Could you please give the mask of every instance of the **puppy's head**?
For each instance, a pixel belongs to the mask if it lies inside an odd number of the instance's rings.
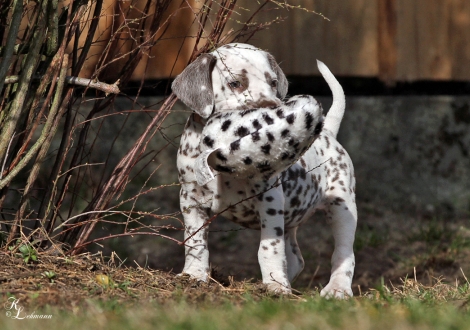
[[[244,110],[256,108],[276,107],[280,105],[287,92],[287,79],[272,55],[253,46],[246,44],[228,44],[217,49],[209,54],[202,54],[179,75],[175,79],[172,85],[172,89],[179,99],[204,118],[208,118],[213,111],[220,112],[235,110]]]

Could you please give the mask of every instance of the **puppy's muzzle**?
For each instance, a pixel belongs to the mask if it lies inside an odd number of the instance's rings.
[[[265,108],[274,108],[278,107],[282,105],[282,103],[279,99],[275,100],[261,99],[262,100],[254,101],[249,101],[244,105],[248,108],[246,109]]]

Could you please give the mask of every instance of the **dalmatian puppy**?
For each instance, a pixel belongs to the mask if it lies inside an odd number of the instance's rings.
[[[345,98],[342,88],[328,68],[318,61],[319,69],[332,91],[334,102],[323,121],[321,106],[311,97],[297,96],[283,103],[288,85],[285,75],[271,54],[247,44],[227,44],[208,54],[202,54],[174,79],[172,88],[177,97],[194,111],[188,120],[181,138],[177,159],[177,164],[181,186],[180,203],[185,225],[185,264],[182,273],[206,282],[210,273],[208,243],[208,221],[212,215],[219,213],[244,227],[261,230],[261,235],[258,256],[263,281],[273,293],[291,294],[291,284],[303,269],[304,262],[295,236],[299,226],[317,210],[325,210],[333,232],[335,243],[330,281],[321,291],[321,296],[340,298],[352,296],[351,286],[355,264],[353,245],[357,219],[354,169],[348,154],[335,139],[345,110]],[[290,141],[300,128],[310,132],[292,143],[304,146],[289,152],[290,161],[282,163],[283,151],[289,150],[281,141]],[[270,175],[264,177],[251,160],[244,161],[246,153],[260,156],[259,161],[268,164]],[[245,154],[239,152],[243,149],[231,150],[231,144],[245,137]],[[255,125],[263,126],[265,134],[257,134]],[[248,121],[244,115],[251,112],[256,113]],[[307,120],[313,128],[313,133],[307,129]]]

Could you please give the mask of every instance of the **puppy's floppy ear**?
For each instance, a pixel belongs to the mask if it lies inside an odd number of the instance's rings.
[[[287,93],[288,87],[288,82],[285,75],[280,67],[277,63],[275,59],[271,54],[267,53],[268,60],[272,68],[276,74],[277,76],[278,81],[277,88],[280,99],[284,99]]]
[[[214,95],[212,87],[211,73],[217,59],[212,54],[202,54],[185,68],[181,74],[176,77],[172,84],[172,89],[178,98],[202,117],[205,118],[209,117],[212,112],[214,104]]]

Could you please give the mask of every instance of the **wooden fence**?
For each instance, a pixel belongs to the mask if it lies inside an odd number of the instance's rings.
[[[257,22],[268,22],[278,17],[286,17],[283,22],[274,24],[267,29],[256,34],[250,42],[271,52],[281,64],[284,71],[290,75],[318,75],[315,59],[322,59],[338,76],[378,77],[386,82],[425,80],[470,80],[470,0],[288,0],[289,3],[320,13],[325,17],[299,9],[282,10],[267,6],[257,18]],[[175,1],[173,7],[169,9],[169,39],[160,42],[144,59],[133,75],[133,79],[149,79],[173,76],[184,68],[192,48],[192,38],[184,38],[195,31],[194,16],[192,10],[179,8],[181,1]],[[101,21],[97,37],[103,42],[95,46],[97,55],[104,50],[105,41],[119,17],[118,12],[128,9],[130,1],[105,0],[104,13],[109,19]],[[239,7],[228,28],[239,29],[241,24],[237,20],[243,22],[262,2],[251,0],[238,0]],[[93,71],[94,58],[90,58],[84,76]],[[196,8],[201,6],[202,1],[189,0]],[[124,55],[128,47],[123,42],[122,49]]]
[[[284,22],[256,35],[253,43],[270,51],[282,63],[282,67],[288,74],[303,75],[316,75],[315,59],[320,59],[326,62],[336,74],[346,76],[356,76],[379,77],[386,82],[422,80],[470,80],[470,0],[356,0],[352,1],[336,0],[296,0],[290,2],[325,15],[329,19],[300,10],[291,10],[287,18]],[[263,13],[262,19],[269,20],[276,16],[286,16],[280,10]],[[256,1],[245,0],[243,2],[253,7]]]

